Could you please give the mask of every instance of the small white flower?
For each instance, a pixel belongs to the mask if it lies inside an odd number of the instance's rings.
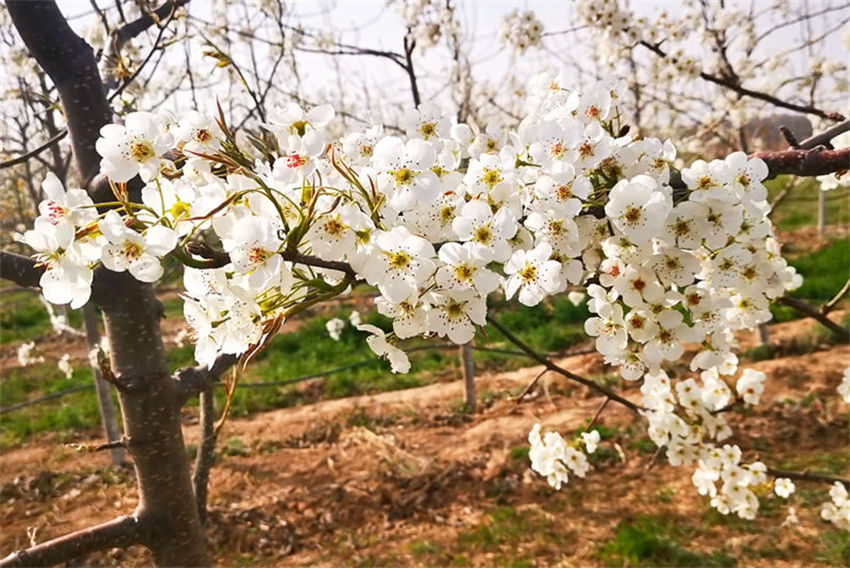
[[[70,355],[66,353],[60,359],[57,364],[60,371],[64,374],[66,379],[71,379],[73,374],[73,369],[70,363]]]
[[[43,356],[34,356],[32,353],[36,343],[31,341],[27,343],[22,343],[17,350],[17,357],[21,366],[27,366],[33,364],[44,362]]]
[[[582,440],[585,445],[585,448],[588,454],[594,453],[595,452],[600,441],[600,435],[598,430],[594,430],[590,432],[583,432],[581,435]]]
[[[171,137],[164,129],[164,120],[156,114],[145,112],[136,112],[127,114],[124,125],[111,124],[103,127],[100,132],[100,137],[96,143],[96,149],[102,157],[101,171],[115,182],[127,182],[137,174],[146,182],[158,176],[161,163],[161,155],[167,151],[171,144]]]
[[[792,494],[795,492],[795,485],[790,479],[786,478],[777,478],[774,483],[774,490],[777,496],[787,499]]]
[[[838,392],[845,402],[850,403],[850,367],[846,367],[844,371],[841,383],[837,389]]]
[[[368,324],[360,324],[357,329],[371,334],[366,340],[368,345],[373,352],[380,357],[385,357],[390,363],[392,373],[398,373],[405,374],[410,371],[411,365],[406,353],[388,341],[384,332],[378,327]]]
[[[742,375],[738,380],[736,386],[736,390],[739,396],[743,399],[746,404],[754,405],[758,404],[760,396],[764,390],[765,373],[750,369],[746,369]]]
[[[535,306],[547,295],[557,292],[561,284],[559,280],[561,266],[559,262],[551,260],[552,248],[548,243],[541,243],[530,251],[520,250],[515,251],[506,264],[504,269],[509,278],[505,283],[505,290],[506,298],[510,300],[519,290],[519,302],[527,306]]]
[[[173,250],[177,243],[177,236],[174,231],[161,225],[148,228],[143,235],[127,227],[122,219],[116,211],[110,210],[99,223],[99,228],[109,242],[102,250],[102,261],[104,266],[110,270],[120,272],[127,270],[138,280],[144,282],[155,282],[164,272],[159,259]]]
[[[341,337],[341,333],[345,326],[345,321],[339,318],[335,318],[330,320],[326,324],[326,328],[331,338],[337,341],[339,341]]]

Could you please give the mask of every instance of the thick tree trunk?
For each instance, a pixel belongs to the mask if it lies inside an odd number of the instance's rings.
[[[156,563],[163,566],[198,566],[210,563],[194,497],[188,460],[182,437],[180,409],[184,400],[168,369],[159,326],[162,309],[150,285],[138,282],[126,273],[113,273],[102,270],[96,274],[94,288],[103,313],[111,350],[111,367],[117,383],[129,453],[133,459],[138,481],[139,501],[134,517],[138,522],[131,525],[144,532],[135,539],[151,549]],[[98,170],[100,158],[94,148],[101,127],[111,121],[112,116],[91,47],[73,32],[53,0],[7,0],[7,6],[15,26],[33,56],[55,84],[65,113],[77,165],[83,182],[93,194],[96,190],[91,182]]]

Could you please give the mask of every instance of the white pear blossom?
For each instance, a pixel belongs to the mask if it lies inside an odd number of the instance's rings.
[[[161,225],[154,226],[146,230],[143,235],[127,227],[116,211],[111,209],[99,223],[99,229],[110,243],[103,247],[101,259],[105,267],[112,271],[121,272],[128,270],[137,279],[143,282],[153,282],[159,279],[163,272],[160,258],[173,250],[177,243],[177,236],[174,231]]]
[[[559,262],[550,259],[552,252],[552,247],[547,243],[541,243],[530,251],[520,250],[515,251],[505,266],[505,272],[508,276],[505,286],[506,297],[509,299],[518,293],[519,302],[530,307],[536,305],[547,295],[556,292],[559,286],[558,279],[560,275],[561,266]]]
[[[124,125],[111,124],[103,127],[100,132],[101,137],[96,141],[96,149],[102,158],[100,170],[116,182],[126,182],[138,174],[146,182],[155,178],[159,173],[162,155],[171,147],[172,137],[165,129],[165,121],[157,114],[145,112],[135,112],[126,115]]]

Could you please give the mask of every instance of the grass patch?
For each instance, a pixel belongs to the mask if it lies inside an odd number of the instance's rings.
[[[604,543],[599,549],[598,557],[608,566],[736,566],[736,560],[723,551],[717,551],[711,554],[700,554],[683,548],[679,541],[690,536],[688,529],[679,524],[674,524],[668,521],[648,516],[641,516],[630,522],[622,522],[617,526],[614,538]]]
[[[790,176],[780,176],[772,180],[768,180],[765,185],[768,189],[770,202],[790,183],[796,183],[789,195],[782,203],[778,205],[772,217],[774,223],[780,230],[791,231],[806,227],[817,226],[817,217],[819,185],[815,179],[807,178],[791,182]],[[850,209],[847,205],[850,192],[845,187],[827,192],[826,224],[846,225],[850,222]]]
[[[51,431],[62,441],[71,440],[77,432],[97,427],[101,422],[94,388],[0,415],[0,450],[20,444],[31,436]],[[71,378],[67,380],[54,364],[43,363],[8,370],[0,384],[0,405],[8,406],[74,387],[92,385],[91,371],[87,368],[75,369]]]
[[[821,536],[819,548],[815,555],[816,560],[835,566],[848,566],[850,563],[850,533],[838,530],[824,532]]]
[[[466,549],[473,549],[479,551],[516,550],[519,544],[530,540],[542,543],[553,543],[571,540],[571,536],[565,531],[555,528],[541,513],[533,511],[520,511],[512,507],[504,506],[497,508],[490,513],[486,522],[482,525],[472,530],[458,534],[458,544]],[[513,559],[503,556],[501,559],[509,563],[505,565],[515,566],[517,562],[524,562],[525,558]]]
[[[788,260],[789,265],[794,266],[804,279],[803,285],[792,293],[793,296],[809,301],[819,305],[832,299],[845,283],[850,272],[850,239],[844,238],[836,240],[827,246],[811,254]],[[778,322],[787,321],[801,317],[800,313],[788,306],[778,305],[772,305],[773,321]]]

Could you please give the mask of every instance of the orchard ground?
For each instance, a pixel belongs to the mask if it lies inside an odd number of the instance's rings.
[[[479,411],[472,414],[465,406],[456,349],[416,351],[413,375],[391,375],[385,362],[374,362],[293,386],[237,390],[232,417],[221,432],[211,482],[209,536],[216,565],[491,566],[695,565],[748,566],[845,565],[850,557],[850,538],[818,518],[820,504],[827,500],[828,485],[799,482],[791,502],[765,496],[758,519],[750,522],[717,514],[692,486],[688,469],[668,467],[631,414],[610,402],[596,424],[603,439],[586,479],[571,478],[565,489],[556,493],[529,469],[526,436],[535,421],[569,436],[584,427],[603,400],[549,373],[521,404],[512,399],[541,372],[524,358],[485,351],[476,352]],[[130,469],[107,467],[108,455],[78,453],[68,443],[101,443],[94,393],[87,391],[0,416],[0,554],[132,511],[136,486]],[[850,346],[835,343],[818,324],[777,308],[768,346],[757,346],[751,333],[740,337],[743,364],[767,373],[766,390],[757,409],[732,411],[733,441],[773,467],[850,476],[847,409],[834,392],[850,360]],[[90,382],[84,340],[51,334],[44,310],[31,292],[4,292],[0,346],[0,407]],[[850,273],[847,191],[829,193],[828,235],[821,237],[812,229],[816,188],[804,186],[779,207],[775,215],[788,256],[807,280],[797,295],[818,305],[830,299]],[[243,383],[285,380],[371,359],[362,335],[347,326],[339,343],[328,338],[323,322],[369,306],[367,290],[347,302],[328,305],[288,325],[242,379]],[[564,299],[533,309],[500,309],[495,316],[542,352],[576,351],[591,346],[581,328],[586,311]],[[569,370],[616,386],[632,399],[638,397],[637,385],[625,385],[595,354],[557,358]],[[174,340],[180,328],[181,302],[173,289],[160,294],[167,311],[163,326],[174,367],[191,361],[191,346],[177,347]],[[147,565],[150,559],[142,548],[92,555],[88,564]],[[17,347],[31,340],[46,362],[22,368],[17,362]],[[193,454],[197,437],[197,409],[188,408],[184,419],[188,451]],[[475,340],[478,346],[511,349],[495,330],[488,329]],[[75,375],[66,380],[54,364],[65,353],[70,353]],[[782,527],[789,503],[798,511],[800,525]],[[845,301],[830,317],[847,324],[850,306]]]

